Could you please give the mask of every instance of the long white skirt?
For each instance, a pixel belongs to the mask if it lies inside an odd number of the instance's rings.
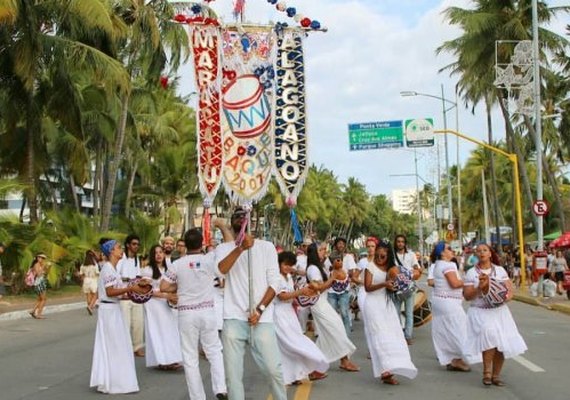
[[[306,379],[311,372],[316,371],[323,373],[327,371],[329,367],[326,357],[313,341],[304,335],[295,312],[291,303],[277,301],[274,310],[274,322],[278,345],[281,353],[281,357],[284,382],[287,386],[295,381]]]
[[[151,367],[161,365],[168,365],[182,362],[182,354],[181,350],[177,316],[168,305],[166,299],[153,298],[144,304],[145,320],[144,318],[146,342],[146,366]]]
[[[113,394],[120,394],[138,392],[139,388],[137,379],[130,335],[124,323],[122,313],[119,304],[100,303],[99,307],[90,380],[90,387],[97,387],[98,392]]]
[[[472,306],[467,310],[467,338],[464,352],[469,363],[477,363],[482,362],[482,351],[496,348],[504,354],[505,358],[511,358],[523,353],[527,350],[527,346],[519,332],[507,304],[497,308],[485,309]]]
[[[381,377],[381,375],[388,372],[394,374],[401,375],[410,379],[416,378],[417,370],[411,359],[407,343],[402,330],[398,314],[392,301],[387,298],[385,294],[385,289],[367,293],[365,298],[363,318],[366,327],[365,333],[372,361],[373,371],[374,377]]]
[[[447,298],[443,298],[432,296],[431,302],[433,319],[431,323],[432,338],[435,351],[440,365],[445,365],[450,364],[453,359],[464,359],[463,351],[465,347],[467,327],[467,318],[463,308],[461,299]]]
[[[331,363],[345,356],[350,356],[356,349],[355,345],[351,342],[346,333],[341,317],[332,307],[327,299],[327,293],[323,291],[315,305],[311,307],[311,310],[318,334],[316,342],[317,347],[322,351],[326,358],[327,362]]]

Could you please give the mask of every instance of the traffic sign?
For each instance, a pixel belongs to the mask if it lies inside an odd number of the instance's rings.
[[[403,124],[401,120],[399,121],[386,121],[348,124],[349,132],[349,148],[351,151],[387,148],[400,148],[404,146],[403,133]]]
[[[405,121],[405,125],[406,145],[408,148],[431,147],[435,144],[433,118],[426,118],[424,119],[411,119]]]
[[[537,200],[533,202],[533,206],[532,206],[534,214],[538,216],[544,216],[549,213],[549,208],[548,203],[544,200]]]

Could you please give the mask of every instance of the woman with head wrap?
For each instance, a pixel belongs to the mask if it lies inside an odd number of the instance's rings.
[[[467,339],[464,351],[468,361],[472,363],[483,361],[483,376],[482,383],[486,386],[505,386],[504,382],[499,378],[505,358],[510,358],[522,354],[528,349],[518,330],[506,302],[512,298],[512,284],[505,269],[499,265],[499,258],[492,248],[486,244],[480,244],[477,248],[478,264],[467,272],[463,292],[466,300],[471,300],[471,304],[467,312]]]
[[[463,351],[466,338],[466,315],[462,307],[463,295],[463,282],[460,277],[457,266],[452,260],[454,254],[450,246],[441,240],[435,247],[431,256],[431,260],[434,265],[433,271],[432,312],[433,319],[431,326],[433,343],[440,365],[445,365],[448,370],[468,372],[470,368],[463,359]]]
[[[98,286],[98,295],[100,302],[96,331],[90,382],[90,387],[96,387],[99,392],[112,394],[133,393],[139,390],[129,332],[125,325],[119,304],[120,298],[125,296],[132,292],[141,293],[147,292],[147,288],[136,285],[126,287],[116,269],[116,265],[123,255],[123,251],[119,242],[110,239],[101,243],[101,249],[106,258],[100,272]]]
[[[384,384],[395,385],[400,384],[394,375],[401,375],[411,379],[416,378],[417,370],[411,359],[408,347],[400,322],[398,313],[389,293],[395,290],[394,283],[389,277],[389,270],[397,269],[392,248],[388,241],[381,241],[377,245],[373,261],[367,265],[365,272],[364,286],[367,293],[364,304],[363,317],[365,328],[365,334],[372,362],[373,375],[381,380]]]

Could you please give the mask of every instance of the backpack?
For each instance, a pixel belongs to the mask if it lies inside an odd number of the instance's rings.
[[[29,269],[25,276],[24,283],[25,281],[26,286],[30,287],[34,286],[35,280],[35,275],[33,271],[33,269]]]

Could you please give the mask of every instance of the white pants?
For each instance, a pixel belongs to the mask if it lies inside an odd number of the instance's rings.
[[[225,374],[222,351],[222,346],[218,333],[214,308],[209,309],[182,311],[179,312],[179,327],[183,361],[186,379],[190,400],[205,400],[206,396],[204,390],[202,379],[199,369],[199,359],[198,346],[200,343],[207,359],[210,363],[210,371],[212,388],[214,395],[221,393],[227,393]]]
[[[307,324],[309,319],[310,311],[310,307],[299,307],[297,314],[303,333],[307,332]]]
[[[136,352],[144,347],[144,317],[143,306],[142,304],[138,304],[128,300],[121,300],[120,304],[125,324],[130,333],[132,341],[133,351]]]

